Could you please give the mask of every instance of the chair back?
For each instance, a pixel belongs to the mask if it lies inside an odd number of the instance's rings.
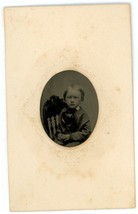
[[[46,132],[50,138],[54,140],[55,139],[56,131],[57,133],[57,128],[59,124],[59,115],[62,109],[66,107],[67,105],[64,101],[64,100],[55,95],[54,95],[52,96],[51,96],[49,100],[46,101],[43,107],[43,126]]]

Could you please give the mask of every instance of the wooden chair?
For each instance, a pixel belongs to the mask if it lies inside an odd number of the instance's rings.
[[[43,116],[42,120],[43,122],[43,126],[46,132],[50,138],[54,140],[55,139],[56,131],[57,133],[57,128],[59,124],[59,115],[62,109],[66,107],[67,106],[63,99],[60,99],[58,96],[54,95],[52,96],[51,96],[49,100],[46,101],[43,107]]]

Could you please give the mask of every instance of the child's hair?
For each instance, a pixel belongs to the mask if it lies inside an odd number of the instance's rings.
[[[64,101],[66,98],[67,93],[70,88],[75,89],[79,91],[80,91],[81,95],[81,101],[85,100],[84,99],[85,94],[82,88],[80,87],[82,86],[71,84],[73,85],[70,85],[64,93],[63,95]]]

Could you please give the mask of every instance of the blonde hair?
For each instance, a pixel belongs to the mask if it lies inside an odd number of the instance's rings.
[[[74,89],[78,90],[81,94],[81,101],[83,101],[85,96],[85,94],[81,86],[72,84],[73,85],[70,85],[67,89],[67,91],[66,89],[63,95],[64,101],[66,98],[67,93],[70,88],[73,89]]]

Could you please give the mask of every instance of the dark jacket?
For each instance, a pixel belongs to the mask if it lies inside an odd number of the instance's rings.
[[[72,117],[72,125],[70,124],[69,126],[68,122],[64,121],[65,114],[68,110],[68,108],[64,108],[61,112],[59,118],[59,125],[57,131],[57,136],[59,133],[70,134],[70,142],[74,141],[83,142],[88,138],[91,132],[90,121],[86,113],[83,109],[84,108],[80,107],[78,108],[80,109],[75,111],[73,116]]]

